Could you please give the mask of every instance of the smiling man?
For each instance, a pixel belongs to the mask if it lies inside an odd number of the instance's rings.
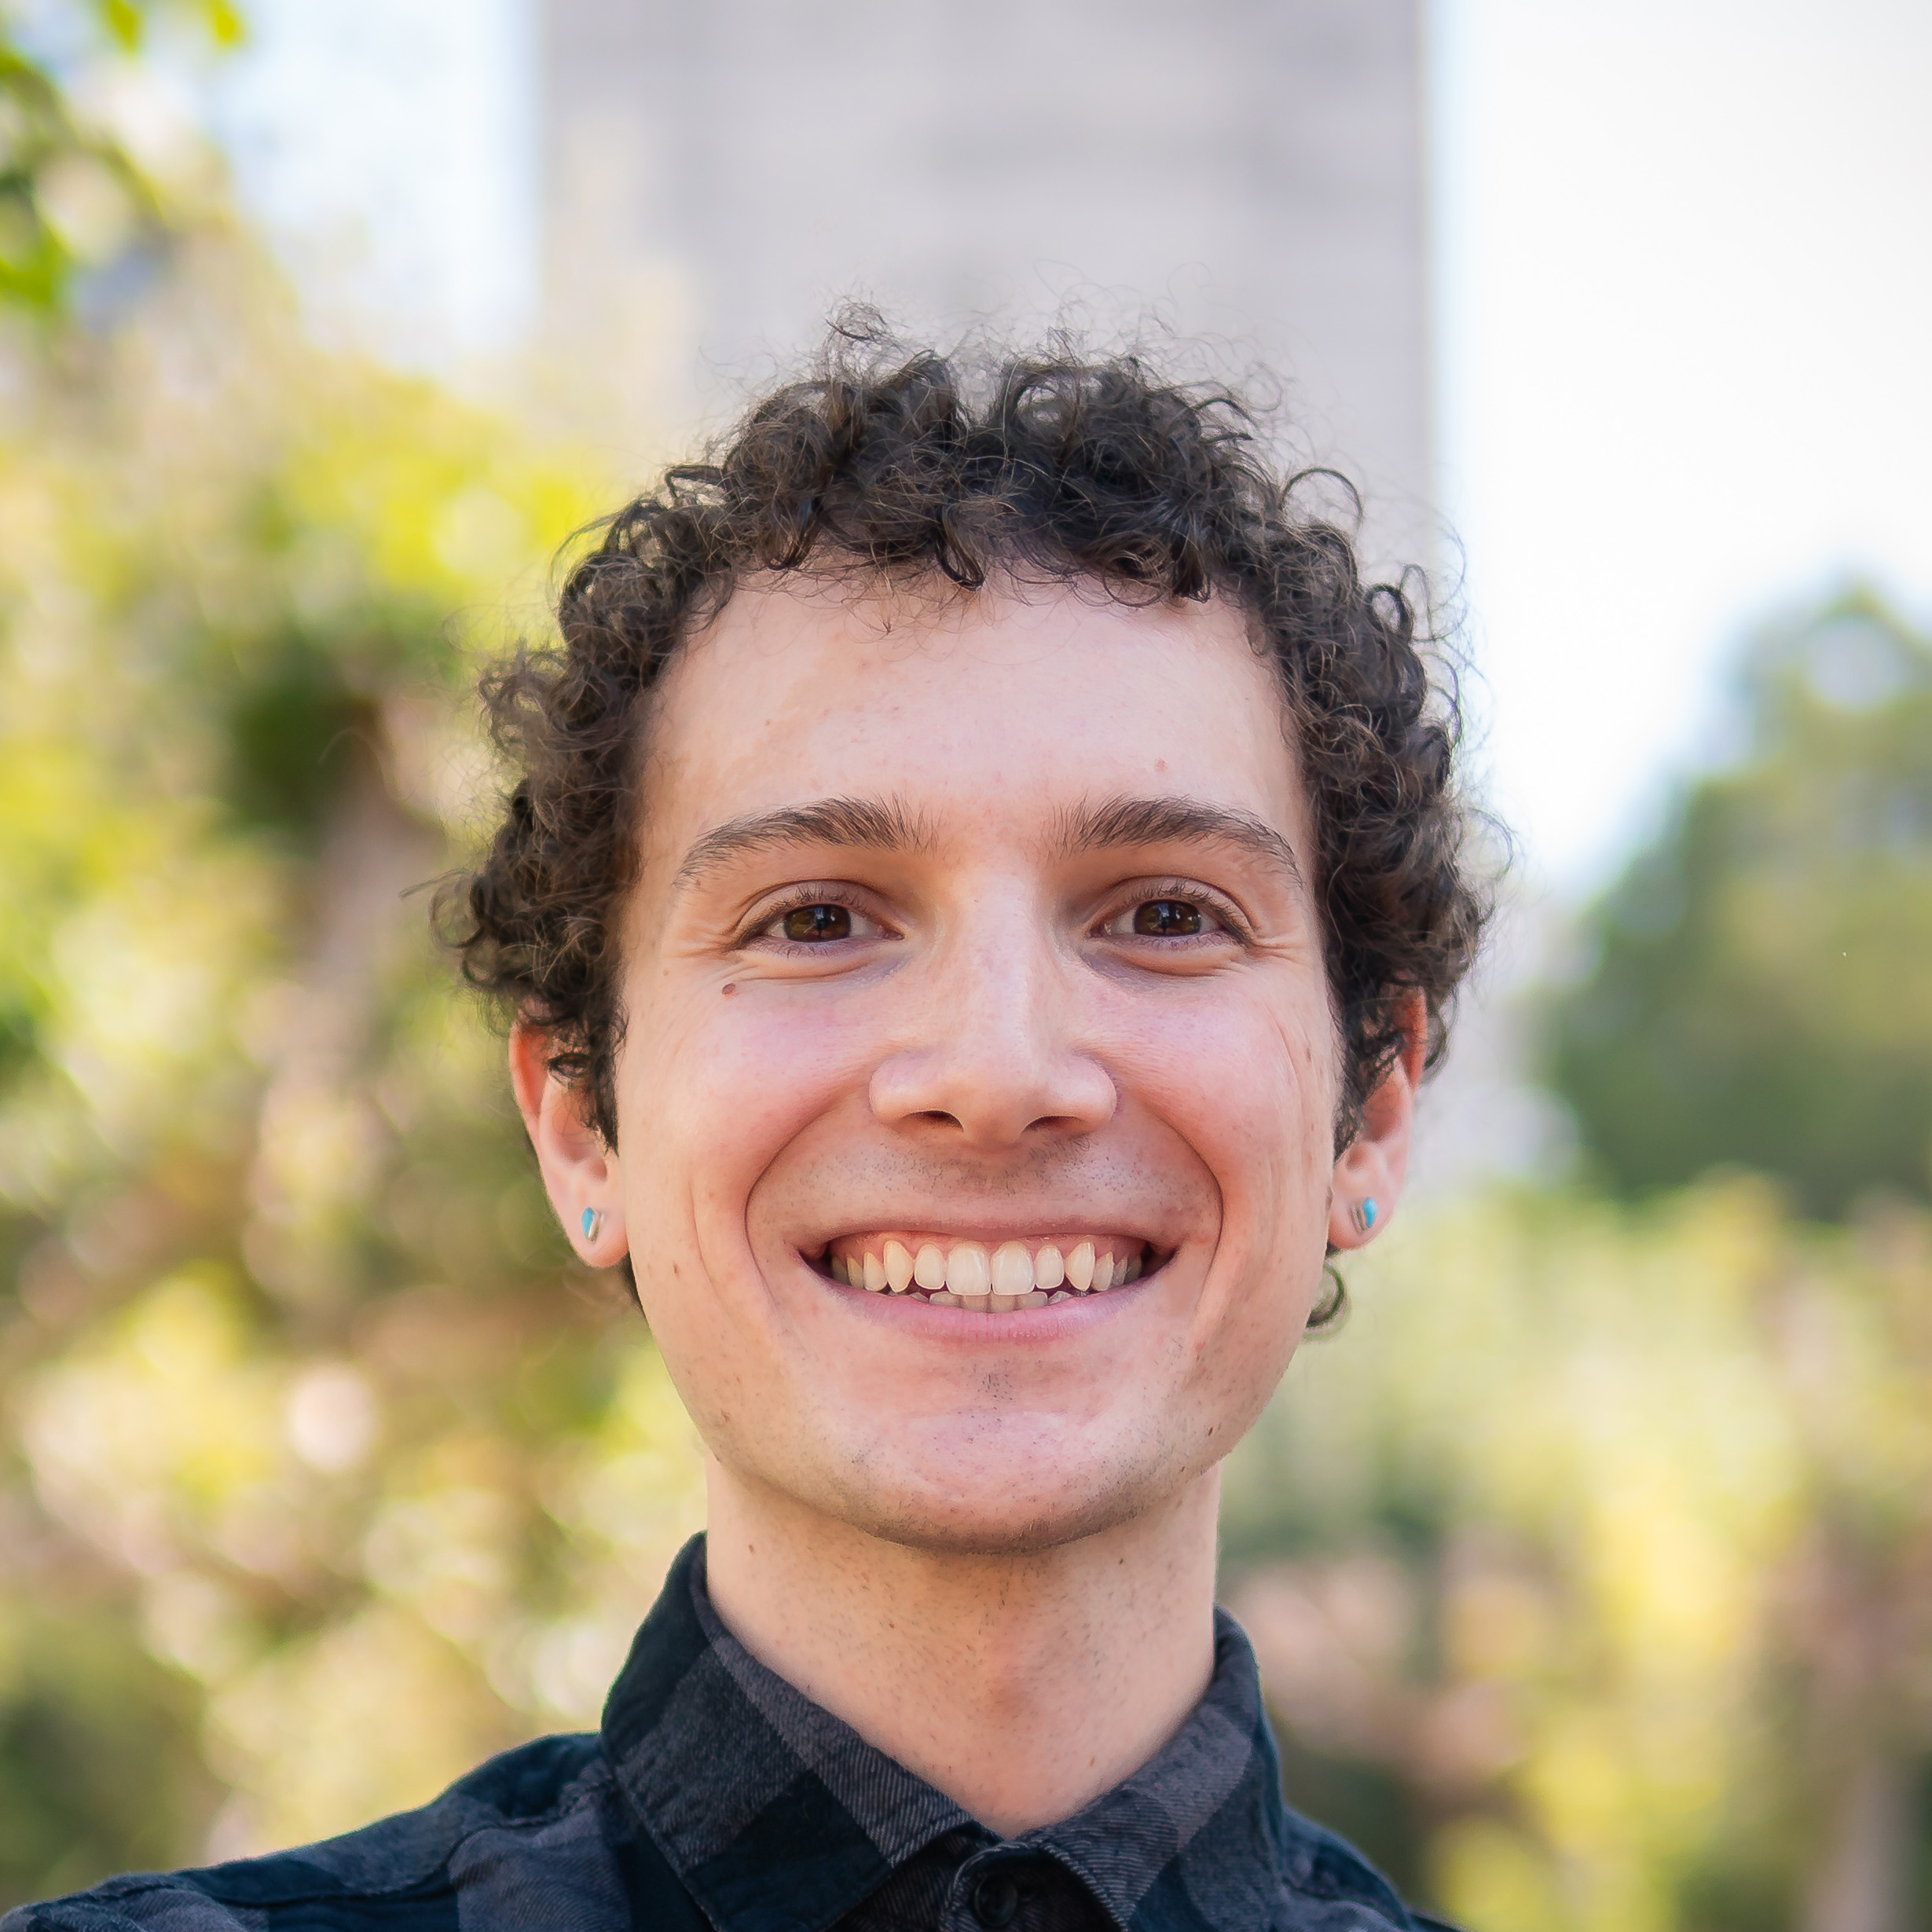
[[[681,468],[614,520],[561,599],[562,648],[506,666],[486,694],[522,772],[492,850],[457,903],[467,971],[509,1006],[514,1084],[552,1203],[586,1262],[624,1267],[708,1450],[709,1532],[680,1557],[592,1737],[544,1740],[490,1764],[424,1811],[303,1852],[189,1875],[123,1880],[32,1922],[656,1928],[1400,1928],[1423,1924],[1346,1846],[1285,1809],[1248,1645],[1213,1601],[1219,1473],[1326,1300],[1325,1263],[1382,1229],[1401,1192],[1417,1085],[1480,926],[1451,779],[1454,703],[1431,688],[1402,593],[1362,585],[1345,534],[1299,514],[1234,401],[1168,386],[1135,361],[1009,362],[973,370],[861,346],[759,405],[716,464]]]

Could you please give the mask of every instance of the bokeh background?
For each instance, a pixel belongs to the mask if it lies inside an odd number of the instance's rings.
[[[472,848],[497,777],[465,696],[482,658],[543,628],[556,549],[809,341],[834,301],[870,295],[914,331],[1069,324],[1104,343],[1138,335],[1201,371],[1278,370],[1285,456],[1340,462],[1362,482],[1371,554],[1428,561],[1463,661],[1477,784],[1516,834],[1497,947],[1435,1091],[1412,1203],[1352,1278],[1350,1325],[1304,1354],[1230,1473],[1223,1589],[1257,1640],[1296,1800],[1476,1932],[1902,1932],[1932,1922],[1932,368],[1931,16],[1914,0],[1233,0],[781,5],[779,0],[25,0],[0,9],[0,1902],[315,1837],[422,1799],[495,1747],[588,1722],[672,1552],[701,1520],[695,1440],[633,1307],[569,1260],[522,1153],[493,1040],[428,943],[420,886]]]

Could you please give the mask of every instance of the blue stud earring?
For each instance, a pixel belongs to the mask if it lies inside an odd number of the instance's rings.
[[[603,1214],[600,1212],[587,1207],[583,1212],[581,1223],[583,1236],[586,1242],[593,1242],[597,1237],[603,1222]]]
[[[1377,1216],[1377,1204],[1373,1197],[1366,1197],[1351,1210],[1351,1220],[1357,1232],[1365,1235],[1373,1229]]]

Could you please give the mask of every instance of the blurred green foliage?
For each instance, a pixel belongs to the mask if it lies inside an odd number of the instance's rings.
[[[1590,1195],[1494,1193],[1391,1233],[1353,1270],[1354,1318],[1340,1338],[1303,1351],[1269,1415],[1230,1461],[1223,1531],[1230,1601],[1252,1635],[1285,1736],[1291,1796],[1359,1837],[1416,1889],[1480,1932],[1897,1932],[1932,1921],[1932,1888],[1920,1864],[1932,1721],[1932,1215],[1897,1203],[1841,1229],[1798,1221],[1771,1183],[1743,1177],[1631,1208]]]
[[[1853,592],[1757,641],[1742,680],[1748,746],[1740,761],[1690,786],[1659,840],[1638,856],[1588,922],[1589,970],[1554,1005],[1550,1072],[1606,1178],[1628,1193],[1680,1185],[1723,1163],[1778,1175],[1808,1212],[1838,1217],[1867,1193],[1892,1190],[1923,1199],[1932,1190],[1932,647],[1869,592]]]
[[[91,1602],[85,1589],[45,1607],[9,1601],[0,1645],[0,1864],[15,1897],[22,1874],[49,1892],[69,1888],[111,1867],[163,1864],[192,1839],[214,1803],[217,1787],[196,1747],[197,1699],[191,1685],[152,1657],[114,1602]]]
[[[495,779],[467,702],[477,658],[544,618],[544,562],[610,489],[578,452],[543,453],[502,420],[304,342],[280,286],[214,214],[178,236],[167,269],[119,328],[0,342],[0,1899],[71,1886],[109,1870],[298,1840],[412,1802],[515,1737],[588,1719],[699,1500],[695,1446],[633,1308],[614,1284],[582,1276],[550,1223],[504,1087],[500,1049],[430,944],[419,887],[465,850]]]
[[[88,0],[34,10],[25,25],[12,7],[0,10],[0,305],[59,320],[68,309],[77,277],[105,273],[129,258],[153,251],[176,225],[179,183],[171,157],[127,126],[111,83],[75,90],[64,61],[90,54],[130,57],[139,53],[159,16],[175,16],[198,24],[218,48],[236,46],[244,36],[241,16],[227,0]]]

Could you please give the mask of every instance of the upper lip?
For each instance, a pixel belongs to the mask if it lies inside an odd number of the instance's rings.
[[[1073,1233],[1090,1235],[1115,1235],[1164,1249],[1175,1244],[1127,1215],[1113,1216],[1087,1210],[1049,1208],[1017,1215],[1009,1210],[972,1218],[917,1208],[899,1216],[844,1217],[798,1243],[801,1252],[812,1253],[832,1241],[853,1236],[904,1231],[956,1241],[976,1241],[992,1245],[1008,1240],[1027,1241]]]

